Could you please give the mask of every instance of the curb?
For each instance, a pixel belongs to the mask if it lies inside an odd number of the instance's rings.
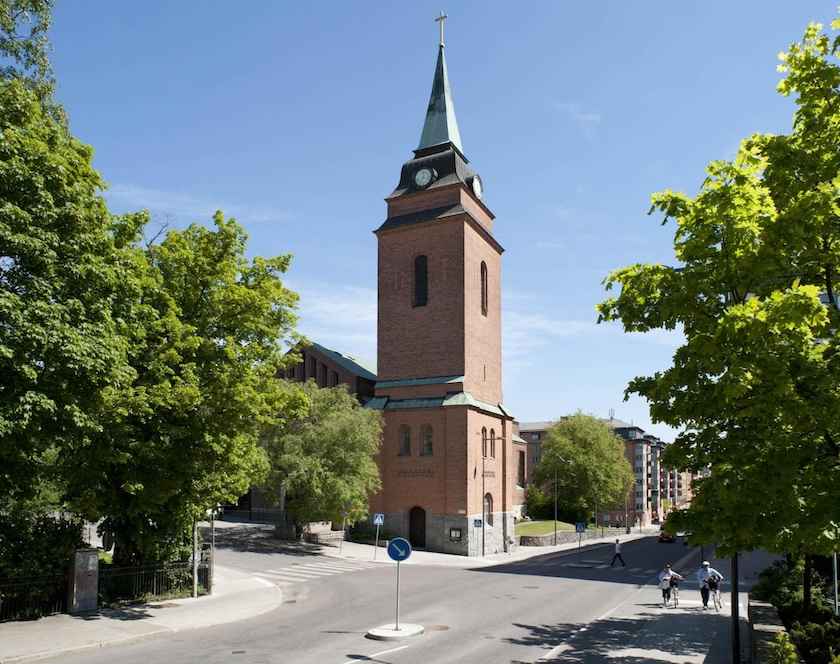
[[[0,664],[19,664],[23,662],[30,662],[88,650],[137,642],[164,634],[173,634],[197,629],[201,629],[248,620],[275,610],[283,603],[283,593],[279,587],[274,586],[278,596],[278,601],[272,605],[258,612],[232,620],[218,620],[202,624],[179,627],[169,627],[152,622],[149,623],[151,631],[145,633],[94,641],[82,644],[46,651],[0,658]],[[199,599],[206,601],[222,599],[234,595],[210,595]],[[136,605],[139,609],[145,605]]]

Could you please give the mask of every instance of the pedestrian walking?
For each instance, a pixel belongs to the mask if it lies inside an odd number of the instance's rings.
[[[715,592],[715,605],[718,609],[719,599],[718,591],[720,583],[724,580],[723,575],[715,569],[710,567],[709,561],[703,561],[701,567],[697,572],[697,578],[700,588],[703,610],[707,609],[710,596],[710,592]]]
[[[666,564],[662,572],[660,572],[658,576],[659,582],[659,588],[661,589],[663,598],[663,606],[667,608],[669,600],[671,599],[672,589],[677,588],[679,581],[684,579],[681,575],[673,571],[670,564]],[[675,608],[676,606],[676,592],[675,594]]]
[[[623,567],[626,567],[626,564],[621,554],[621,544],[618,538],[615,541],[615,550],[614,555],[610,564],[610,567],[613,567],[617,559],[620,561]]]

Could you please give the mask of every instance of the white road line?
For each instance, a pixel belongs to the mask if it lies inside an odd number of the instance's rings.
[[[295,575],[307,578],[312,578],[311,575],[307,574],[306,571],[296,572],[294,568],[285,568],[281,569],[269,569],[265,570],[265,573],[270,574],[279,574],[283,575],[288,574]]]
[[[380,656],[391,653],[395,652],[400,651],[409,647],[408,645],[403,646],[376,653],[358,658],[348,660],[343,664],[353,664],[357,662],[368,661]]]
[[[290,582],[303,582],[309,579],[302,578],[298,577],[289,577],[277,574],[273,574],[259,573],[258,571],[257,575],[263,577],[277,581]]]
[[[318,563],[317,566],[319,568],[328,569],[343,572],[356,571],[363,568],[351,567],[347,567],[324,563]],[[308,565],[310,567],[317,565]]]
[[[337,567],[343,567],[349,569],[362,569],[374,567],[378,566],[361,562],[347,562],[336,560],[331,560],[329,561],[325,561],[321,564],[336,566]]]
[[[288,570],[267,570],[266,574],[280,575],[285,576],[295,577],[299,578],[303,580],[310,580],[315,578],[319,578],[318,575],[306,573],[307,572],[296,572]]]
[[[289,573],[313,576],[329,576],[338,573],[334,571],[314,569],[308,566],[297,566],[293,568],[285,568],[282,573]]]
[[[275,584],[274,584],[267,580],[259,577],[260,576],[256,576],[255,579],[262,584],[268,587],[274,587]]]

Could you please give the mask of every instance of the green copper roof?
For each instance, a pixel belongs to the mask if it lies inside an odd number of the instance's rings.
[[[387,397],[375,397],[365,402],[365,407],[377,410],[393,410],[465,406],[474,408],[503,417],[510,417],[503,407],[476,399],[468,392],[461,392],[441,397],[402,399],[391,399]]]
[[[463,154],[460,135],[457,123],[444,53],[444,45],[440,44],[432,90],[418,150],[448,143],[451,143]]]
[[[377,388],[388,388],[439,384],[460,383],[464,381],[464,375],[459,376],[445,376],[395,380],[379,381],[375,384]]]

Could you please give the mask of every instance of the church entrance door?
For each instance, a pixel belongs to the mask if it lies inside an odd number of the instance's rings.
[[[423,508],[416,506],[410,510],[409,517],[409,538],[411,545],[415,548],[424,548],[426,543],[426,512]]]

